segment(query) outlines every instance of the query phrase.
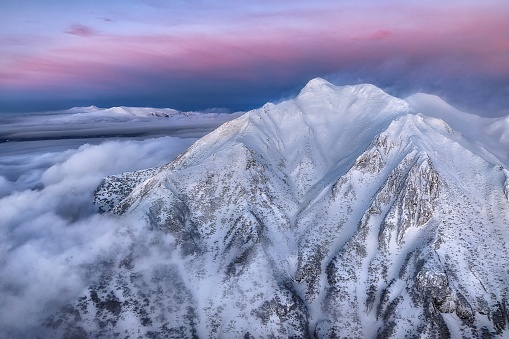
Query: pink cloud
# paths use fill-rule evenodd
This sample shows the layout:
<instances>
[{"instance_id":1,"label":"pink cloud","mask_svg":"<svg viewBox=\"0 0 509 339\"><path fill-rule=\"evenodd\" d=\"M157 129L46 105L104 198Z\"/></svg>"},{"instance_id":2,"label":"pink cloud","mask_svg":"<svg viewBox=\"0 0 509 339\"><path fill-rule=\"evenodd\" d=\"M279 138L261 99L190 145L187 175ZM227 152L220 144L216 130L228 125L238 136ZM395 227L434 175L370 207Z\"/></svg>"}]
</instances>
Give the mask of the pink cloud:
<instances>
[{"instance_id":1,"label":"pink cloud","mask_svg":"<svg viewBox=\"0 0 509 339\"><path fill-rule=\"evenodd\" d=\"M380 40L388 38L395 34L394 33L394 32L390 30L382 29L383 30L379 30L367 36L368 39L376 40Z\"/></svg>"},{"instance_id":2,"label":"pink cloud","mask_svg":"<svg viewBox=\"0 0 509 339\"><path fill-rule=\"evenodd\" d=\"M372 40L383 40L391 37L395 35L394 31L387 29L380 29L373 32L352 37L353 38L349 38L354 41L358 41L367 40L367 41Z\"/></svg>"}]
</instances>

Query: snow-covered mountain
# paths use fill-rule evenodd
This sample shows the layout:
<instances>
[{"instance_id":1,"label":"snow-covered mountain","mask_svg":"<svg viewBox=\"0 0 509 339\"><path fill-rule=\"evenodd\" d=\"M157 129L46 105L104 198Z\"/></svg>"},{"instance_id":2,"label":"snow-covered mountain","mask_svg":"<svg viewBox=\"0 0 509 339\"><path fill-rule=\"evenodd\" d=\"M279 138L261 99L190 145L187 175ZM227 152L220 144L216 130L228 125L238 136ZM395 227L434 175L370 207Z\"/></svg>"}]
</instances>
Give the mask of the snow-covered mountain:
<instances>
[{"instance_id":1,"label":"snow-covered mountain","mask_svg":"<svg viewBox=\"0 0 509 339\"><path fill-rule=\"evenodd\" d=\"M297 338L370 337L508 337L509 333L509 170L501 152L493 152L496 138L503 139L505 131L498 130L503 118L480 126L476 136L465 122L476 119L457 111L455 116L445 114L451 110L434 98L418 95L405 100L392 97L373 85L335 86L320 78L310 81L296 98L276 105L268 104L227 123L201 139L171 163L161 167L106 178L96 192L95 200L102 210L119 214L118 218L137 218L139 226L118 231L131 240L130 246L116 248L115 254L90 265L90 286L81 299L46 320L47 329L63 336L180 338L184 337L237 338L293 337Z\"/></svg>"},{"instance_id":2,"label":"snow-covered mountain","mask_svg":"<svg viewBox=\"0 0 509 339\"><path fill-rule=\"evenodd\" d=\"M71 115L71 117L75 119L84 118L123 119L161 117L177 119L200 119L204 117L209 117L216 116L227 113L219 110L216 112L196 112L190 111L188 112L180 111L170 108L131 107L122 106L107 108L101 108L94 106L89 106L87 107L74 107L70 109L58 112L60 115Z\"/></svg>"}]
</instances>

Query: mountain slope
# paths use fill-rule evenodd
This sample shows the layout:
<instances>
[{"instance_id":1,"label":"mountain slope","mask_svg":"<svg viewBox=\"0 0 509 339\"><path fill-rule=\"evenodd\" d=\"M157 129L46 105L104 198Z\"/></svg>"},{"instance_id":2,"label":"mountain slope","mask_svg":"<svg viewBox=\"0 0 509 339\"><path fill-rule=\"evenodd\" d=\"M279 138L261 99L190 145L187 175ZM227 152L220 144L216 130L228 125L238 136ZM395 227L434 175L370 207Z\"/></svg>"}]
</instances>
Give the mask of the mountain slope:
<instances>
[{"instance_id":1,"label":"mountain slope","mask_svg":"<svg viewBox=\"0 0 509 339\"><path fill-rule=\"evenodd\" d=\"M460 111L453 107L437 96L421 93L417 93L405 99L412 107L413 111L444 120L449 125L456 131L460 132L463 136L472 143L481 146L497 156L499 160L504 162L505 166L509 166L509 117L495 118L482 118L478 116Z\"/></svg>"},{"instance_id":2,"label":"mountain slope","mask_svg":"<svg viewBox=\"0 0 509 339\"><path fill-rule=\"evenodd\" d=\"M495 155L468 140L439 118L421 115L406 101L390 96L372 85L337 87L321 79L311 80L296 98L276 105L268 104L227 123L195 143L189 150L164 167L107 178L96 192L96 202L106 211L110 210L124 218L139 218L140 228L128 231L133 243L90 270L97 280L78 303L48 321L47 326L58 333L97 336L206 337L399 337L412 335L441 338L451 336L475 337L508 335L509 313L509 246L509 172Z\"/></svg>"}]
</instances>

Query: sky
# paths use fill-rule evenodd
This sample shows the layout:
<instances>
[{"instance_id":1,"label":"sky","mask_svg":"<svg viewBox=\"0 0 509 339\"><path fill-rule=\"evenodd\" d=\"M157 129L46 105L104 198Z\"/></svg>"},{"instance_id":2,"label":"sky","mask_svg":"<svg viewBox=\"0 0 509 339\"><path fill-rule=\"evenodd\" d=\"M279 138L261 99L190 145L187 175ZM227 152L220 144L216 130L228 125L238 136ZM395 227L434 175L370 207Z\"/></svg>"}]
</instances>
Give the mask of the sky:
<instances>
[{"instance_id":1,"label":"sky","mask_svg":"<svg viewBox=\"0 0 509 339\"><path fill-rule=\"evenodd\" d=\"M371 82L394 95L403 96L420 91L439 95L459 108L484 116L500 116L509 114L509 6L508 0L464 1L393 1L267 0L234 1L184 0L67 1L0 0L0 112L43 111L93 105L101 107L123 106L169 107L181 110L201 110L209 108L226 108L232 111L254 109L269 101L278 101L294 95L309 79L323 77L337 84Z\"/></svg>"}]
</instances>

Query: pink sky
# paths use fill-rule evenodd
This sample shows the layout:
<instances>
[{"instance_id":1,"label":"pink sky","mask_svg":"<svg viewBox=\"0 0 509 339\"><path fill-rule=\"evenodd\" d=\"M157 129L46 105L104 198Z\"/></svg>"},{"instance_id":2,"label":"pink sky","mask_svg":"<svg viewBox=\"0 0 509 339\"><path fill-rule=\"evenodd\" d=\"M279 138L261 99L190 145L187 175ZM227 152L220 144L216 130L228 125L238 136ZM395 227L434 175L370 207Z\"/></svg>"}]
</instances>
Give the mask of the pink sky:
<instances>
[{"instance_id":1,"label":"pink sky","mask_svg":"<svg viewBox=\"0 0 509 339\"><path fill-rule=\"evenodd\" d=\"M18 7L9 9L2 15L7 28L0 35L0 110L43 108L78 105L85 103L104 105L136 104L144 106L169 106L184 109L195 109L218 105L238 109L247 109L290 92L316 76L344 79L369 80L390 87L406 82L417 88L434 89L433 75L446 86L451 86L457 82L478 82L502 88L497 109L504 109L503 95L507 97L509 75L509 4L497 1L480 4L459 1L444 5L430 3L424 6L416 2L387 2L383 5L370 1L337 4L331 1L318 1L314 5L298 1L291 7L281 1L252 3L246 8L227 1L212 4L205 1L184 2L169 8L159 1L129 2L106 5L93 1L80 10L55 4L38 9L22 2ZM246 98L244 104L239 95Z\"/></svg>"}]
</instances>

